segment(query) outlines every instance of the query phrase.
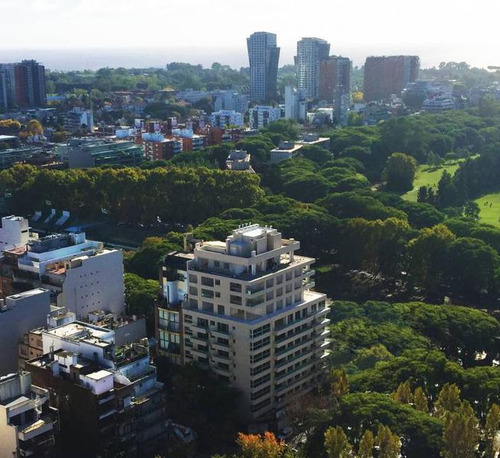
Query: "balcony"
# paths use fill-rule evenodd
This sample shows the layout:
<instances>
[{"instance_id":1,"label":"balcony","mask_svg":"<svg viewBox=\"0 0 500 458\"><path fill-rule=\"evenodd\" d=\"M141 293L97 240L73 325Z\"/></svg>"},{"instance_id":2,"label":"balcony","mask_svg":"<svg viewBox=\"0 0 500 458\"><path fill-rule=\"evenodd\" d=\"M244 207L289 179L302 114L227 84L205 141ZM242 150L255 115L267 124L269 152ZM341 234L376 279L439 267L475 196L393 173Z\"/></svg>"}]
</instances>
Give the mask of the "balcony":
<instances>
[{"instance_id":1,"label":"balcony","mask_svg":"<svg viewBox=\"0 0 500 458\"><path fill-rule=\"evenodd\" d=\"M276 344L285 342L312 331L312 327L307 326L303 328L296 328L293 332L292 334L288 335L289 334L279 335L281 336L275 338L275 342Z\"/></svg>"},{"instance_id":2,"label":"balcony","mask_svg":"<svg viewBox=\"0 0 500 458\"><path fill-rule=\"evenodd\" d=\"M311 351L308 351L308 352L295 356L290 359L283 358L279 359L276 359L275 366L275 368L283 368L289 365L289 364L298 362L298 361L306 359L306 358L311 356L311 354L315 354Z\"/></svg>"},{"instance_id":3,"label":"balcony","mask_svg":"<svg viewBox=\"0 0 500 458\"><path fill-rule=\"evenodd\" d=\"M300 365L300 366L296 368L286 372L285 373L280 375L275 378L276 382L284 382L288 380L289 380L290 376L294 375L301 372L305 370L309 373L310 373L309 369L312 362L313 361L309 361Z\"/></svg>"},{"instance_id":4,"label":"balcony","mask_svg":"<svg viewBox=\"0 0 500 458\"><path fill-rule=\"evenodd\" d=\"M18 432L18 439L22 441L27 441L47 432L53 429L53 422L48 422L40 419L34 423L29 426Z\"/></svg>"}]
</instances>

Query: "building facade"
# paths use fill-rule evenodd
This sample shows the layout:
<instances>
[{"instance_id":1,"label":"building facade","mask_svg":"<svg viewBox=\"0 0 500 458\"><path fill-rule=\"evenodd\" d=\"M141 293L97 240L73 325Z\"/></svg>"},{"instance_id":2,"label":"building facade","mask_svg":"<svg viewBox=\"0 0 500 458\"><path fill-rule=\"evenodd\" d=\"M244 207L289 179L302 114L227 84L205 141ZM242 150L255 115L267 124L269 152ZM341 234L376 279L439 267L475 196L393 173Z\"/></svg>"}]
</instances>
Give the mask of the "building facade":
<instances>
[{"instance_id":1,"label":"building facade","mask_svg":"<svg viewBox=\"0 0 500 458\"><path fill-rule=\"evenodd\" d=\"M23 338L24 334L35 328L46 325L47 317L50 312L50 291L39 288L10 296L0 302L0 334L2 337L2 350L0 353L0 374L6 374L17 371L18 367L18 348L19 340Z\"/></svg>"},{"instance_id":2,"label":"building facade","mask_svg":"<svg viewBox=\"0 0 500 458\"><path fill-rule=\"evenodd\" d=\"M30 373L25 372L18 372L0 378L0 457L57 457L56 440L58 432L58 414L57 410L49 406L49 394L48 390L32 385Z\"/></svg>"},{"instance_id":3,"label":"building facade","mask_svg":"<svg viewBox=\"0 0 500 458\"><path fill-rule=\"evenodd\" d=\"M250 69L250 101L255 102L260 102L269 101L275 99L277 94L277 76L280 48L277 47L276 34L265 32L254 32L247 40L247 45Z\"/></svg>"},{"instance_id":4,"label":"building facade","mask_svg":"<svg viewBox=\"0 0 500 458\"><path fill-rule=\"evenodd\" d=\"M194 363L207 368L241 391L241 409L249 422L276 420L286 406L296 398L314 389L322 376L322 359L325 352L328 320L326 316L329 310L325 295L312 291L314 271L310 268L315 259L295 255L301 244L293 239L285 240L276 229L254 225L247 225L237 229L223 242L197 242L193 253L179 255L186 270L172 269L172 282L166 282L169 287L169 296L181 311L181 340L179 360L184 364ZM183 280L174 280L181 271Z\"/></svg>"},{"instance_id":5,"label":"building facade","mask_svg":"<svg viewBox=\"0 0 500 458\"><path fill-rule=\"evenodd\" d=\"M295 58L295 64L297 69L298 85L298 89L303 90L308 98L313 99L317 99L318 95L320 75L320 63L329 56L330 44L322 39L311 37L307 37L301 39L297 44L297 55Z\"/></svg>"},{"instance_id":6,"label":"building facade","mask_svg":"<svg viewBox=\"0 0 500 458\"><path fill-rule=\"evenodd\" d=\"M255 106L249 110L249 123L251 129L260 129L267 126L271 122L275 121L283 117L282 109L269 106Z\"/></svg>"},{"instance_id":7,"label":"building facade","mask_svg":"<svg viewBox=\"0 0 500 458\"><path fill-rule=\"evenodd\" d=\"M13 280L28 283L33 286L42 286L56 296L57 304L80 317L85 317L91 312L97 310L105 310L117 316L124 314L123 256L120 250L104 249L102 242L87 240L84 233L71 233L69 234L53 234L37 240L30 241L27 246L28 249L17 258L13 271Z\"/></svg>"},{"instance_id":8,"label":"building facade","mask_svg":"<svg viewBox=\"0 0 500 458\"><path fill-rule=\"evenodd\" d=\"M4 109L8 109L16 107L45 107L47 103L45 72L45 67L34 60L23 60L22 62L9 64L0 64L0 108Z\"/></svg>"},{"instance_id":9,"label":"building facade","mask_svg":"<svg viewBox=\"0 0 500 458\"><path fill-rule=\"evenodd\" d=\"M418 56L400 56L385 56L367 57L364 68L364 102L386 100L393 94L400 95L408 83L413 82L417 79L420 65L420 60Z\"/></svg>"},{"instance_id":10,"label":"building facade","mask_svg":"<svg viewBox=\"0 0 500 458\"><path fill-rule=\"evenodd\" d=\"M26 367L36 384L53 390L52 405L59 406L61 418L61 438L64 456L86 457L114 457L121 453L125 457L151 456L164 450L167 431L166 399L162 384L157 381L156 368L151 365L147 338L133 344L115 345L115 331L82 322L73 322L42 332L44 355L26 363Z\"/></svg>"}]
</instances>

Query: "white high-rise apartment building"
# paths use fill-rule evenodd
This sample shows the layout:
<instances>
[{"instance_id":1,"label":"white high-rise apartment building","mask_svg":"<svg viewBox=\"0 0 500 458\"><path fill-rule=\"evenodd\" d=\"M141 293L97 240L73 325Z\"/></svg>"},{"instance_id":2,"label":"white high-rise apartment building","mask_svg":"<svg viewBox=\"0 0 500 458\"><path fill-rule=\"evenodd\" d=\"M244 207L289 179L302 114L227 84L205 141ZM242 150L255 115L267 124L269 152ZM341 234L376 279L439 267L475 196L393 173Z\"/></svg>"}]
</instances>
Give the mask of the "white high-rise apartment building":
<instances>
[{"instance_id":1,"label":"white high-rise apartment building","mask_svg":"<svg viewBox=\"0 0 500 458\"><path fill-rule=\"evenodd\" d=\"M325 294L312 291L314 270L310 269L315 259L296 255L301 243L292 239L284 239L276 229L253 224L237 228L224 242L216 241L196 243L192 259L186 261L186 284L182 284L183 291L187 292L182 301L182 359L185 364L192 362L207 367L241 391L242 410L246 412L249 421L277 419L284 408L297 397L314 389L323 374L322 361L327 345L328 306Z\"/></svg>"},{"instance_id":2,"label":"white high-rise apartment building","mask_svg":"<svg viewBox=\"0 0 500 458\"><path fill-rule=\"evenodd\" d=\"M313 37L306 37L297 42L297 55L295 58L295 63L297 68L298 88L305 91L306 96L312 99L318 98L318 93L320 73L320 62L329 56L330 44L325 40Z\"/></svg>"}]
</instances>

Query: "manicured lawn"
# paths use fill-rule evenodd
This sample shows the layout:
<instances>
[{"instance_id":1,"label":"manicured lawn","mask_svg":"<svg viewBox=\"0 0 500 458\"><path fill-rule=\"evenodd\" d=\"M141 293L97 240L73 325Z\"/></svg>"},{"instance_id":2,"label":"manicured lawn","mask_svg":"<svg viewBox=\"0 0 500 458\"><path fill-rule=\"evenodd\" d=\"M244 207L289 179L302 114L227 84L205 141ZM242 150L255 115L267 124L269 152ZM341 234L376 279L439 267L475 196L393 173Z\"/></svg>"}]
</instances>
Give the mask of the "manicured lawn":
<instances>
[{"instance_id":1,"label":"manicured lawn","mask_svg":"<svg viewBox=\"0 0 500 458\"><path fill-rule=\"evenodd\" d=\"M402 196L403 199L416 202L418 190L421 186L431 186L436 189L439 181L441 178L443 171L446 170L452 175L454 175L459 166L459 162L463 162L463 158L458 160L450 161L436 168L425 164L419 165L416 172L413 189Z\"/></svg>"},{"instance_id":2,"label":"manicured lawn","mask_svg":"<svg viewBox=\"0 0 500 458\"><path fill-rule=\"evenodd\" d=\"M479 205L480 211L480 223L485 223L500 227L500 193L495 193L491 194L485 195L475 200L475 202Z\"/></svg>"}]
</instances>

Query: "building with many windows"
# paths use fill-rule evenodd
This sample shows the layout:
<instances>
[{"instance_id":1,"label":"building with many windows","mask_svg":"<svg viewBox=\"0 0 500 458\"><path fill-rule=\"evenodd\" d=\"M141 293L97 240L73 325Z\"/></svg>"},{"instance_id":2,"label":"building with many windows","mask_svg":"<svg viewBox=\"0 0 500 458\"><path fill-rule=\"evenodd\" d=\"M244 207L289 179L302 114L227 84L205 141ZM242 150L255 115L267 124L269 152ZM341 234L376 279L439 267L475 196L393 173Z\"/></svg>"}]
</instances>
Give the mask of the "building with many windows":
<instances>
[{"instance_id":1,"label":"building with many windows","mask_svg":"<svg viewBox=\"0 0 500 458\"><path fill-rule=\"evenodd\" d=\"M276 98L277 88L277 75L280 49L276 44L276 34L265 32L254 32L247 40L247 46L249 59L250 73L250 101L255 102L265 102Z\"/></svg>"},{"instance_id":2,"label":"building with many windows","mask_svg":"<svg viewBox=\"0 0 500 458\"><path fill-rule=\"evenodd\" d=\"M68 141L67 145L60 146L57 151L62 161L70 168L84 168L108 165L114 165L135 166L140 164L144 159L145 155L143 146L135 144L133 141L123 141L111 139L81 138L73 138Z\"/></svg>"},{"instance_id":3,"label":"building with many windows","mask_svg":"<svg viewBox=\"0 0 500 458\"><path fill-rule=\"evenodd\" d=\"M347 113L350 105L351 85L351 62L348 58L336 56L331 56L326 59L322 60L320 64L320 73L318 93L318 98L333 104L334 112L334 116L337 124L347 125Z\"/></svg>"},{"instance_id":4,"label":"building with many windows","mask_svg":"<svg viewBox=\"0 0 500 458\"><path fill-rule=\"evenodd\" d=\"M23 60L22 62L9 64L0 64L0 108L7 109L15 107L44 107L47 103L45 72L45 67L34 60Z\"/></svg>"},{"instance_id":5,"label":"building with many windows","mask_svg":"<svg viewBox=\"0 0 500 458\"><path fill-rule=\"evenodd\" d=\"M387 56L367 57L364 68L364 102L387 100L393 94L400 95L409 82L414 82L418 77L420 61L418 56Z\"/></svg>"},{"instance_id":6,"label":"building with many windows","mask_svg":"<svg viewBox=\"0 0 500 458\"><path fill-rule=\"evenodd\" d=\"M147 339L124 345L116 345L115 330L75 321L42 332L43 356L26 362L26 367L36 384L52 391L51 404L60 406L61 424L61 437L64 456L85 457L114 457L118 455L127 457L152 456L165 450L168 426L166 412L166 398L163 386L157 379L156 368L151 365Z\"/></svg>"},{"instance_id":7,"label":"building with many windows","mask_svg":"<svg viewBox=\"0 0 500 458\"><path fill-rule=\"evenodd\" d=\"M311 290L314 286L312 265L315 259L296 255L301 243L292 239L285 240L276 229L249 224L234 230L225 242L214 241L196 243L193 253L174 253L166 261L164 287L165 304L160 311L160 331L169 329L170 324L180 322L179 345L171 347L177 351L177 360L183 364L194 363L210 369L241 391L241 407L249 422L276 420L285 407L297 397L314 389L323 375L323 358L327 344L328 309L326 295ZM170 322L170 310L175 315Z\"/></svg>"},{"instance_id":8,"label":"building with many windows","mask_svg":"<svg viewBox=\"0 0 500 458\"><path fill-rule=\"evenodd\" d=\"M260 129L267 126L271 122L275 121L281 118L284 114L281 109L269 106L256 106L248 110L249 116L249 123L251 129Z\"/></svg>"},{"instance_id":9,"label":"building with many windows","mask_svg":"<svg viewBox=\"0 0 500 458\"><path fill-rule=\"evenodd\" d=\"M322 39L311 37L306 37L297 42L297 55L295 58L295 64L297 69L298 85L298 90L304 90L306 96L311 99L317 99L318 95L320 76L320 62L328 57L330 49L330 44Z\"/></svg>"}]
</instances>

